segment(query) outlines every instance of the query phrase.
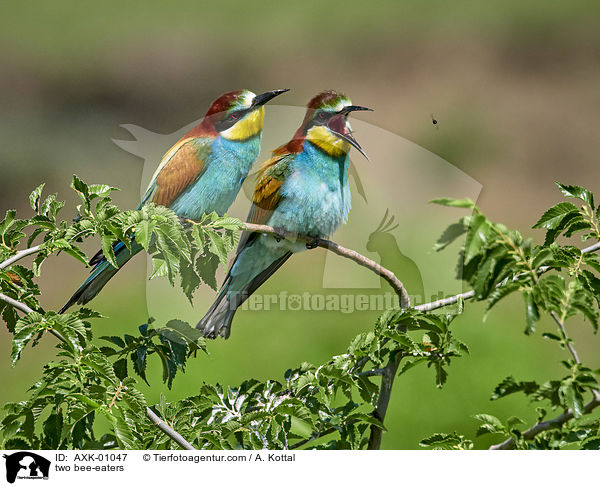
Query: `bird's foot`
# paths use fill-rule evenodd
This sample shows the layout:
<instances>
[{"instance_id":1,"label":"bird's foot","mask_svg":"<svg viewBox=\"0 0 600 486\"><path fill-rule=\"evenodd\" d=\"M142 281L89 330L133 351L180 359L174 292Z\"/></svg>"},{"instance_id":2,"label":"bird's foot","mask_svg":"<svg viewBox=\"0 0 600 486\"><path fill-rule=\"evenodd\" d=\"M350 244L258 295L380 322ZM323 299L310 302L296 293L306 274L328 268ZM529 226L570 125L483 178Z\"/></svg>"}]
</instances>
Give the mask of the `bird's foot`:
<instances>
[{"instance_id":1,"label":"bird's foot","mask_svg":"<svg viewBox=\"0 0 600 486\"><path fill-rule=\"evenodd\" d=\"M320 238L316 237L309 237L311 238L310 240L306 242L306 248L309 249L313 249L319 246Z\"/></svg>"},{"instance_id":2,"label":"bird's foot","mask_svg":"<svg viewBox=\"0 0 600 486\"><path fill-rule=\"evenodd\" d=\"M284 228L282 227L275 227L274 229L276 234L274 236L275 240L278 242L286 238L286 232Z\"/></svg>"}]
</instances>

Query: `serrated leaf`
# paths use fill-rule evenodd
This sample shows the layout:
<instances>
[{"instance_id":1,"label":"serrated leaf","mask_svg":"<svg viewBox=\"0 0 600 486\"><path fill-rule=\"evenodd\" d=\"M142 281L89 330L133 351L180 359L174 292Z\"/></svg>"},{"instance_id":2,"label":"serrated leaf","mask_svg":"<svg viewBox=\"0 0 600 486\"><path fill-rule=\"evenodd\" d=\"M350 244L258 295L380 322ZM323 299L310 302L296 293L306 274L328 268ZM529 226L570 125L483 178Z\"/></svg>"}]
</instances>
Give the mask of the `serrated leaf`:
<instances>
[{"instance_id":1,"label":"serrated leaf","mask_svg":"<svg viewBox=\"0 0 600 486\"><path fill-rule=\"evenodd\" d=\"M108 415L113 425L113 429L122 449L139 449L140 445L133 432L133 424L132 420L125 417L122 412L117 409L113 411L114 412Z\"/></svg>"},{"instance_id":2,"label":"serrated leaf","mask_svg":"<svg viewBox=\"0 0 600 486\"><path fill-rule=\"evenodd\" d=\"M512 293L516 291L521 287L521 283L514 281L508 283L495 288L488 296L487 301L487 306L486 310L490 309L501 300Z\"/></svg>"},{"instance_id":3,"label":"serrated leaf","mask_svg":"<svg viewBox=\"0 0 600 486\"><path fill-rule=\"evenodd\" d=\"M538 308L536 303L531 292L526 290L523 294L526 310L526 323L525 334L529 335L535 333L535 326L540 317Z\"/></svg>"},{"instance_id":4,"label":"serrated leaf","mask_svg":"<svg viewBox=\"0 0 600 486\"><path fill-rule=\"evenodd\" d=\"M587 203L593 210L594 207L594 200L592 192L586 189L576 185L568 185L562 184L557 182L556 184L563 194L567 197L571 197L578 198L583 201Z\"/></svg>"},{"instance_id":5,"label":"serrated leaf","mask_svg":"<svg viewBox=\"0 0 600 486\"><path fill-rule=\"evenodd\" d=\"M511 376L509 376L496 386L490 400L495 400L509 395L514 393L521 392L525 393L525 395L530 395L537 391L539 387L535 381L526 381L518 382Z\"/></svg>"},{"instance_id":6,"label":"serrated leaf","mask_svg":"<svg viewBox=\"0 0 600 486\"><path fill-rule=\"evenodd\" d=\"M115 374L119 380L123 381L128 375L127 366L127 359L125 358L121 358L114 363L113 366Z\"/></svg>"},{"instance_id":7,"label":"serrated leaf","mask_svg":"<svg viewBox=\"0 0 600 486\"><path fill-rule=\"evenodd\" d=\"M487 244L491 229L489 221L482 214L476 214L471 220L466 239L464 249L464 262L466 266L476 255L478 255L483 246Z\"/></svg>"},{"instance_id":8,"label":"serrated leaf","mask_svg":"<svg viewBox=\"0 0 600 486\"><path fill-rule=\"evenodd\" d=\"M31 208L37 213L39 213L40 207L40 202L41 194L46 183L42 183L33 190L29 196L29 200Z\"/></svg>"},{"instance_id":9,"label":"serrated leaf","mask_svg":"<svg viewBox=\"0 0 600 486\"><path fill-rule=\"evenodd\" d=\"M68 396L71 398L74 398L78 400L82 403L86 405L91 409L96 409L100 408L101 405L97 402L93 400L89 397L81 393L72 393Z\"/></svg>"},{"instance_id":10,"label":"serrated leaf","mask_svg":"<svg viewBox=\"0 0 600 486\"><path fill-rule=\"evenodd\" d=\"M115 254L113 248L113 243L117 240L111 235L103 235L101 241L102 250L105 257L111 265L115 268L119 267L115 257Z\"/></svg>"},{"instance_id":11,"label":"serrated leaf","mask_svg":"<svg viewBox=\"0 0 600 486\"><path fill-rule=\"evenodd\" d=\"M213 231L207 231L210 241L209 250L219 258L219 261L224 268L228 267L227 266L227 252L223 241L221 236L217 232Z\"/></svg>"},{"instance_id":12,"label":"serrated leaf","mask_svg":"<svg viewBox=\"0 0 600 486\"><path fill-rule=\"evenodd\" d=\"M148 251L152 235L156 225L154 221L145 220L136 224L135 231L134 233L136 242L140 244L144 249L144 250Z\"/></svg>"},{"instance_id":13,"label":"serrated leaf","mask_svg":"<svg viewBox=\"0 0 600 486\"><path fill-rule=\"evenodd\" d=\"M533 228L544 228L550 230L559 230L565 228L561 224L567 215L578 215L579 211L577 207L571 203L567 202L561 202L547 210L540 218Z\"/></svg>"}]
</instances>

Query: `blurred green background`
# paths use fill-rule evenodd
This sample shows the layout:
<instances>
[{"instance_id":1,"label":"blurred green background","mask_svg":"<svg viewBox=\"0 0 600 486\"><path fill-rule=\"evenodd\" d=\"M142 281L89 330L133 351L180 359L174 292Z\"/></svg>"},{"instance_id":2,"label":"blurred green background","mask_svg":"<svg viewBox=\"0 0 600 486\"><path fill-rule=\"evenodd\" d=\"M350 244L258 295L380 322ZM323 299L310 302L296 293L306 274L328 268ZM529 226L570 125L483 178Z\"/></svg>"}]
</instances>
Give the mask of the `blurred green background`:
<instances>
[{"instance_id":1,"label":"blurred green background","mask_svg":"<svg viewBox=\"0 0 600 486\"><path fill-rule=\"evenodd\" d=\"M410 140L455 165L483 186L478 203L488 215L539 239L543 236L529 229L543 210L559 199L553 181L580 184L600 193L599 135L600 97L600 5L597 1L545 2L540 0L488 2L430 0L426 2L371 1L367 2L262 2L257 6L238 1L203 4L199 2L80 2L65 0L58 2L3 2L0 8L0 211L15 207L28 215L27 195L40 181L70 203L65 219L74 211L75 200L68 187L73 172L89 182L104 182L124 189L115 198L124 209L137 205L144 162L114 145L111 138L128 139L120 125L129 122L166 135L201 117L208 105L220 92L245 87L257 92L284 87L293 89L276 103L303 106L309 97L326 87L345 91L356 102L377 110L357 118ZM535 412L518 396L491 403L488 398L497 382L511 374L520 379L547 379L556 375L562 354L555 344L522 334L522 302L517 298L502 303L482 324L483 306L473 304L456 323L456 335L471 347L471 355L453 362L446 387L436 390L431 369L417 368L397 380L390 406L383 448L417 448L420 439L439 431L473 434L477 425L470 415L483 412L506 418L514 414L532 423ZM170 391L159 384L158 368L153 368L149 400L155 402L162 391L172 400L194 393L202 380L234 385L247 378L281 379L285 370L306 361L319 364L344 351L352 336L371 327L378 313L273 312L239 313L231 340L209 343L210 356L194 359ZM109 319L94 323L96 335L132 332L147 319L145 263L141 257L129 264L94 303ZM9 364L10 337L4 328L0 330L1 402L20 400L55 350L49 338L12 369ZM263 293L321 291L324 251L301 254L265 285ZM86 269L61 256L45 265L43 305L48 309L59 308L83 278ZM399 204L390 208L402 225L395 233L409 253L431 248L437 235L421 230L422 221ZM569 327L584 361L597 368L598 342L588 324L574 321ZM420 175L410 172L401 180L392 177L381 191L402 200L402 191ZM437 272L446 280L453 276L456 248L450 248ZM385 181L387 166L374 160L365 177ZM197 318L209 304L212 292L203 290L195 306ZM439 195L464 196L444 191L444 181L435 182ZM487 447L495 438L477 438L476 447ZM376 153L376 135L363 144ZM166 312L172 318L180 317L174 304ZM448 211L444 225L460 215ZM370 223L374 228L383 215L378 212ZM550 330L551 323L543 320L539 329ZM437 131L431 124L432 113L439 122ZM352 233L342 241L352 247Z\"/></svg>"}]
</instances>

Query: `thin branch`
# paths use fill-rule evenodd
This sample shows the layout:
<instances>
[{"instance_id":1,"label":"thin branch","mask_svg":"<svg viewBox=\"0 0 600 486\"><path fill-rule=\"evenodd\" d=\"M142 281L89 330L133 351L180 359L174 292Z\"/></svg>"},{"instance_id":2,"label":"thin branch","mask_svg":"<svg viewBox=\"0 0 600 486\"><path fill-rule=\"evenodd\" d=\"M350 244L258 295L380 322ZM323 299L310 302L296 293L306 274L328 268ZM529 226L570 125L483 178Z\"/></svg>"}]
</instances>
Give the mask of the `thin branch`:
<instances>
[{"instance_id":1,"label":"thin branch","mask_svg":"<svg viewBox=\"0 0 600 486\"><path fill-rule=\"evenodd\" d=\"M415 310L426 312L447 306L457 303L460 299L467 300L472 298L475 296L475 292L472 290L467 292L456 295L420 305L414 307Z\"/></svg>"},{"instance_id":2,"label":"thin branch","mask_svg":"<svg viewBox=\"0 0 600 486\"><path fill-rule=\"evenodd\" d=\"M530 440L540 433L544 431L559 427L566 422L574 417L572 410L568 408L568 410L556 418L538 423L533 426L522 433L523 439ZM493 450L505 450L514 449L516 445L514 439L511 437L503 442L492 446L488 449ZM596 393L594 398L583 407L582 414L590 414L594 409L600 405L600 396Z\"/></svg>"},{"instance_id":3,"label":"thin branch","mask_svg":"<svg viewBox=\"0 0 600 486\"><path fill-rule=\"evenodd\" d=\"M413 309L424 312L433 310L457 303L460 299L467 300L475 297L475 292L473 290L459 294L420 305L415 306ZM594 252L600 249L600 242L580 250L584 254ZM538 276L548 271L554 267L548 266L542 266L538 268ZM512 281L515 281L528 273L523 272L512 277ZM495 287L500 287L506 284L502 282Z\"/></svg>"},{"instance_id":4,"label":"thin branch","mask_svg":"<svg viewBox=\"0 0 600 486\"><path fill-rule=\"evenodd\" d=\"M25 304L10 297L0 292L0 300L1 300L9 304L13 307L27 314L35 311ZM57 331L53 329L49 329L49 332L60 340L66 343L66 339Z\"/></svg>"},{"instance_id":5,"label":"thin branch","mask_svg":"<svg viewBox=\"0 0 600 486\"><path fill-rule=\"evenodd\" d=\"M1 300L9 304L13 307L27 314L35 311L25 304L14 299L2 293L0 293L0 300Z\"/></svg>"},{"instance_id":6,"label":"thin branch","mask_svg":"<svg viewBox=\"0 0 600 486\"><path fill-rule=\"evenodd\" d=\"M374 417L378 419L382 423L384 422L391 395L396 374L401 361L404 356L402 353L397 353L392 356L383 370L380 391L378 397L377 405L373 413ZM380 450L383 434L383 429L372 423L368 445L368 450Z\"/></svg>"},{"instance_id":7,"label":"thin branch","mask_svg":"<svg viewBox=\"0 0 600 486\"><path fill-rule=\"evenodd\" d=\"M361 254L353 250L344 247L332 241L324 239L317 239L291 232L279 231L274 228L269 226L250 223L243 223L248 231L266 234L281 238L283 236L287 239L303 241L328 250L338 255L349 259L362 266L371 270L385 279L397 293L400 298L401 308L410 307L410 299L408 293L401 282L393 272Z\"/></svg>"},{"instance_id":8,"label":"thin branch","mask_svg":"<svg viewBox=\"0 0 600 486\"><path fill-rule=\"evenodd\" d=\"M186 439L173 429L170 427L147 406L146 411L149 418L162 432L168 436L182 448L188 450L197 450Z\"/></svg>"},{"instance_id":9,"label":"thin branch","mask_svg":"<svg viewBox=\"0 0 600 486\"><path fill-rule=\"evenodd\" d=\"M14 255L6 260L0 263L0 270L1 270L11 265L17 261L29 255L36 253L40 250L42 245L38 245L19 251Z\"/></svg>"},{"instance_id":10,"label":"thin branch","mask_svg":"<svg viewBox=\"0 0 600 486\"><path fill-rule=\"evenodd\" d=\"M563 321L559 317L555 311L551 311L551 315L554 320L559 328L561 332L567 348L573 357L576 364L581 364L580 358L567 334L566 327Z\"/></svg>"},{"instance_id":11,"label":"thin branch","mask_svg":"<svg viewBox=\"0 0 600 486\"><path fill-rule=\"evenodd\" d=\"M600 249L600 242L585 248L580 251L585 254L586 253L594 252Z\"/></svg>"}]
</instances>

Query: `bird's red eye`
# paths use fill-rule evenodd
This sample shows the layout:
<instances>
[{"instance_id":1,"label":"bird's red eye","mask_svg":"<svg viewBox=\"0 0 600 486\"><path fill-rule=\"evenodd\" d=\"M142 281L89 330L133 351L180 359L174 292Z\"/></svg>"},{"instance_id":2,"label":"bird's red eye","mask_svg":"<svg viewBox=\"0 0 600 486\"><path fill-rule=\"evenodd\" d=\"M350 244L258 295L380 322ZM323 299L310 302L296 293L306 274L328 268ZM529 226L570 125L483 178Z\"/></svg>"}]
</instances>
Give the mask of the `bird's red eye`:
<instances>
[{"instance_id":1,"label":"bird's red eye","mask_svg":"<svg viewBox=\"0 0 600 486\"><path fill-rule=\"evenodd\" d=\"M230 119L235 120L237 120L239 118L239 114L235 113L234 113L230 115Z\"/></svg>"}]
</instances>

